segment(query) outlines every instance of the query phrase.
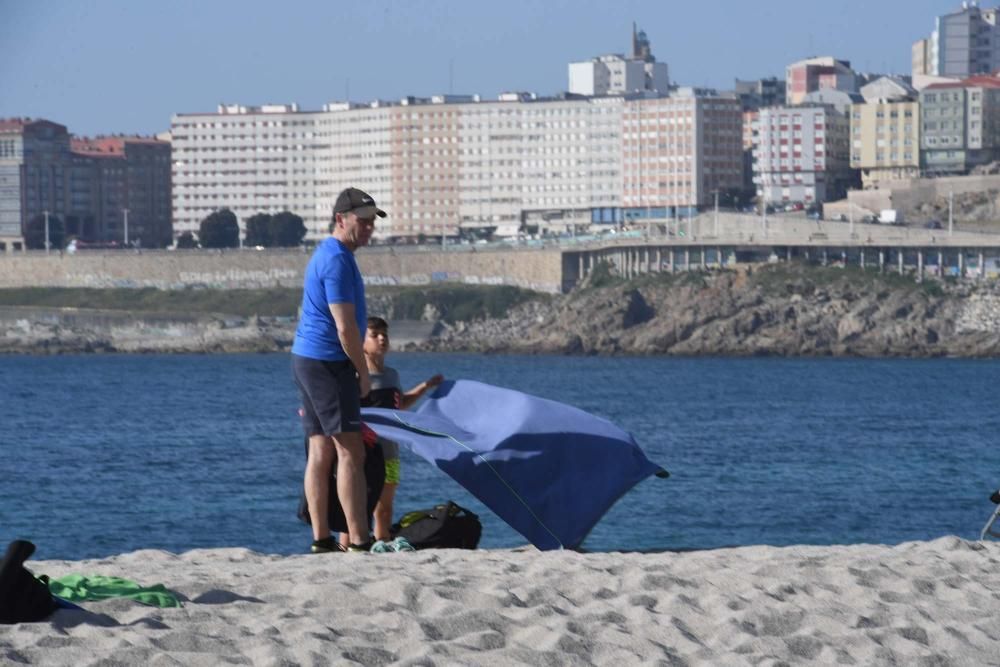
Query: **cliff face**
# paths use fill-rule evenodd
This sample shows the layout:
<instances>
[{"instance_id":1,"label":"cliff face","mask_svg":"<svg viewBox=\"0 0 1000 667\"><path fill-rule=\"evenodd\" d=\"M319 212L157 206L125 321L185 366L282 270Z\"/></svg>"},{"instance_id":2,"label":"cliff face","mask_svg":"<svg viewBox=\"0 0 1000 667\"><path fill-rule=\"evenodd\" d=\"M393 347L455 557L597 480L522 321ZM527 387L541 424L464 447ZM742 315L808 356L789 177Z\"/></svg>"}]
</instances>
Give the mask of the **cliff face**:
<instances>
[{"instance_id":1,"label":"cliff face","mask_svg":"<svg viewBox=\"0 0 1000 667\"><path fill-rule=\"evenodd\" d=\"M715 355L961 357L1000 356L1000 286L991 281L981 285L967 284L915 283L910 279L836 268L822 269L783 264L742 272L694 273L647 276L625 283L606 275L566 296L542 295L510 308L503 317L471 319L469 303L453 304L452 312L440 303L415 304L412 294L405 299L390 292L372 297L368 311L391 320L414 319L421 306L423 322L399 327L396 349L416 350L614 355ZM8 307L0 309L0 352L49 353L76 352L236 352L279 351L290 349L295 325L291 318L238 317L219 315L160 314Z\"/></svg>"},{"instance_id":2,"label":"cliff face","mask_svg":"<svg viewBox=\"0 0 1000 667\"><path fill-rule=\"evenodd\" d=\"M197 315L158 313L135 313L68 308L2 307L0 311L0 353L50 354L104 352L148 353L195 352L258 352L277 351L290 347L295 325L289 318L247 318L219 315Z\"/></svg>"},{"instance_id":3,"label":"cliff face","mask_svg":"<svg viewBox=\"0 0 1000 667\"><path fill-rule=\"evenodd\" d=\"M539 303L523 304L503 320L489 320L447 327L426 345L426 349L565 353L574 354L846 356L995 356L1000 354L1000 292L994 287L919 285L910 280L839 269L813 269L785 266L768 267L751 273L724 273L659 276L601 287L587 286L546 306Z\"/></svg>"}]
</instances>

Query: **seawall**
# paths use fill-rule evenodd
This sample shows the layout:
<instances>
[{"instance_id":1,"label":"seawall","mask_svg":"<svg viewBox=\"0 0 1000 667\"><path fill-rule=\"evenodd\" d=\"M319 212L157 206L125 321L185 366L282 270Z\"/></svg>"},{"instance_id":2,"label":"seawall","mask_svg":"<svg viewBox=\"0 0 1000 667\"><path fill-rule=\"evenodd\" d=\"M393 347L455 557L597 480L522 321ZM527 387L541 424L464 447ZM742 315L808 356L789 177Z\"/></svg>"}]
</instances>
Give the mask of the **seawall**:
<instances>
[{"instance_id":1,"label":"seawall","mask_svg":"<svg viewBox=\"0 0 1000 667\"><path fill-rule=\"evenodd\" d=\"M310 256L309 252L296 249L259 251L250 250L126 251L51 253L34 252L0 255L0 288L40 287L95 288L153 288L169 290L194 288L245 289L301 286L304 269ZM373 285L421 285L446 281L474 284L510 285L546 292L559 292L562 286L562 253L557 249L492 248L441 251L418 247L402 249L373 247L364 249L356 255L367 284Z\"/></svg>"}]
</instances>

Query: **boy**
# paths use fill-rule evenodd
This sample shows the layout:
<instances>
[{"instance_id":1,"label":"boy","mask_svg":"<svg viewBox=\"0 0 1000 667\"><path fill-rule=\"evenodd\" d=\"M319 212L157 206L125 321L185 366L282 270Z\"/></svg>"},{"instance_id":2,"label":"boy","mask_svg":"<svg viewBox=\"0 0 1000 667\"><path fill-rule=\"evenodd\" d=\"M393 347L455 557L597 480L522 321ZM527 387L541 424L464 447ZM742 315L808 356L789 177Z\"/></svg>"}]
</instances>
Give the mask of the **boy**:
<instances>
[{"instance_id":1,"label":"boy","mask_svg":"<svg viewBox=\"0 0 1000 667\"><path fill-rule=\"evenodd\" d=\"M362 407L374 407L406 410L415 404L428 390L440 385L444 379L442 375L437 374L406 392L402 391L398 372L384 363L390 347L387 321L379 317L368 317L367 329L363 344L363 350L371 383L370 393L362 401ZM399 447L397 443L379 438L385 460L386 474L382 492L374 510L374 537L391 550L413 550L403 537L390 542L390 528L392 521L394 497L400 478ZM348 539L343 533L340 538L343 545Z\"/></svg>"}]
</instances>

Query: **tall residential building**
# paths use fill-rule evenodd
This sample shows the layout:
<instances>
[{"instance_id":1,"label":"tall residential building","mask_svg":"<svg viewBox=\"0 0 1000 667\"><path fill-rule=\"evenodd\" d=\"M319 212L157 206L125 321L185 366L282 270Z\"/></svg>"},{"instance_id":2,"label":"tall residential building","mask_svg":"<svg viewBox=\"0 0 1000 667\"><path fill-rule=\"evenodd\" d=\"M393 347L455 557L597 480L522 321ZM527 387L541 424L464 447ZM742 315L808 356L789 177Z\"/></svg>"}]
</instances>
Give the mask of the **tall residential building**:
<instances>
[{"instance_id":1,"label":"tall residential building","mask_svg":"<svg viewBox=\"0 0 1000 667\"><path fill-rule=\"evenodd\" d=\"M375 230L379 237L486 235L512 236L522 230L559 232L593 224L623 222L628 209L655 207L687 208L708 203L714 189L740 187L740 106L736 99L688 89L675 91L671 96L621 96L536 98L524 93L506 93L494 102L456 96L406 98L397 103L331 104L316 112L299 111L293 104L264 107L221 106L215 114L178 114L172 119L175 233L197 232L200 221L214 210L229 207L241 221L256 213L290 210L304 217L310 238L325 236L335 196L342 188L356 184L370 192L391 215Z\"/></svg>"},{"instance_id":2,"label":"tall residential building","mask_svg":"<svg viewBox=\"0 0 1000 667\"><path fill-rule=\"evenodd\" d=\"M850 62L827 56L810 58L790 64L786 69L786 93L785 104L792 105L803 103L807 94L822 89L832 89L852 93L858 90L857 76L850 66Z\"/></svg>"},{"instance_id":3,"label":"tall residential building","mask_svg":"<svg viewBox=\"0 0 1000 667\"><path fill-rule=\"evenodd\" d=\"M633 23L632 51L629 57L619 54L607 54L584 61L570 63L568 67L569 77L568 91L573 94L591 96L628 94L645 91L653 91L666 94L669 88L669 72L667 63L657 62L651 51L651 45L644 31L638 30Z\"/></svg>"},{"instance_id":4,"label":"tall residential building","mask_svg":"<svg viewBox=\"0 0 1000 667\"><path fill-rule=\"evenodd\" d=\"M62 218L72 210L75 202L71 195L77 189L68 187L73 169L69 148L69 135L65 126L43 120L19 119L0 120L0 241L6 250L23 245L23 230L28 221L46 211Z\"/></svg>"},{"instance_id":5,"label":"tall residential building","mask_svg":"<svg viewBox=\"0 0 1000 667\"><path fill-rule=\"evenodd\" d=\"M854 105L851 110L851 167L861 171L862 186L866 189L882 187L888 181L920 177L920 116L919 103L913 99L902 98L893 100L877 99L867 103Z\"/></svg>"},{"instance_id":6,"label":"tall residential building","mask_svg":"<svg viewBox=\"0 0 1000 667\"><path fill-rule=\"evenodd\" d=\"M65 126L45 120L14 119L0 121L0 241L5 249L20 246L25 224L46 211L62 220L68 233L92 242L124 241L124 209L132 208L130 241L140 241L149 247L170 243L170 149L168 143L146 138L124 137L78 140L71 137Z\"/></svg>"},{"instance_id":7,"label":"tall residential building","mask_svg":"<svg viewBox=\"0 0 1000 667\"><path fill-rule=\"evenodd\" d=\"M862 187L866 189L882 187L888 181L920 177L920 114L917 93L904 78L887 76L874 80L860 89L865 102L852 105L850 109L851 153L851 167L860 170Z\"/></svg>"},{"instance_id":8,"label":"tall residential building","mask_svg":"<svg viewBox=\"0 0 1000 667\"><path fill-rule=\"evenodd\" d=\"M767 202L796 202L807 203L827 201L844 197L854 177L850 169L848 144L849 122L846 116L829 105L816 106L794 106L765 108L760 110L754 139L754 181L757 186L757 194Z\"/></svg>"},{"instance_id":9,"label":"tall residential building","mask_svg":"<svg viewBox=\"0 0 1000 667\"><path fill-rule=\"evenodd\" d=\"M1000 160L1000 75L981 75L968 78L956 83L939 83L928 86L920 92L922 168L931 173L965 173L977 166Z\"/></svg>"},{"instance_id":10,"label":"tall residential building","mask_svg":"<svg viewBox=\"0 0 1000 667\"><path fill-rule=\"evenodd\" d=\"M170 143L141 137L109 137L94 139L74 139L63 126L46 120L13 119L0 121L0 242L8 249L21 245L25 224L46 211L62 220L67 233L86 241L124 241L124 209L130 209L130 241L139 241L148 246L162 246L170 243Z\"/></svg>"},{"instance_id":11,"label":"tall residential building","mask_svg":"<svg viewBox=\"0 0 1000 667\"><path fill-rule=\"evenodd\" d=\"M1000 69L1000 27L998 23L998 8L982 9L976 1L965 1L959 10L935 18L935 28L929 39L916 41L912 48L913 74L963 78Z\"/></svg>"},{"instance_id":12,"label":"tall residential building","mask_svg":"<svg viewBox=\"0 0 1000 667\"><path fill-rule=\"evenodd\" d=\"M143 137L113 136L106 137L71 139L71 150L78 163L83 157L88 164L93 198L87 214L74 216L68 220L67 232L86 240L106 241L119 240L154 247L165 247L173 242L171 219L171 150L169 142Z\"/></svg>"},{"instance_id":13,"label":"tall residential building","mask_svg":"<svg viewBox=\"0 0 1000 667\"><path fill-rule=\"evenodd\" d=\"M647 210L652 217L663 217L711 201L715 192L738 190L742 188L742 113L739 101L733 98L703 95L691 88L682 88L668 98L636 99L625 102L623 143L624 155L624 181L623 204L626 209L634 209L634 217L643 217Z\"/></svg>"}]
</instances>

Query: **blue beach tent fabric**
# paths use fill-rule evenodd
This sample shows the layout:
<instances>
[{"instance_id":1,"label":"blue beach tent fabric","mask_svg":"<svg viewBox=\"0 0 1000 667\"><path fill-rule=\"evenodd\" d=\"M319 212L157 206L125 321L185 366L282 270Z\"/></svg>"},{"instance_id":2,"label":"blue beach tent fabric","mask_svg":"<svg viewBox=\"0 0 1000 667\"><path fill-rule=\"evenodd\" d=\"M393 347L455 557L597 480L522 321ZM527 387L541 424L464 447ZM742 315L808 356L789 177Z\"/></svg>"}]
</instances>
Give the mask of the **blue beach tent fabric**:
<instances>
[{"instance_id":1,"label":"blue beach tent fabric","mask_svg":"<svg viewBox=\"0 0 1000 667\"><path fill-rule=\"evenodd\" d=\"M363 420L381 436L398 442L447 473L540 550L578 547L607 510L634 485L651 475L667 476L666 472L647 458L630 434L606 420L567 405L475 381L459 380L442 384L414 413L380 409L362 409Z\"/></svg>"}]
</instances>

